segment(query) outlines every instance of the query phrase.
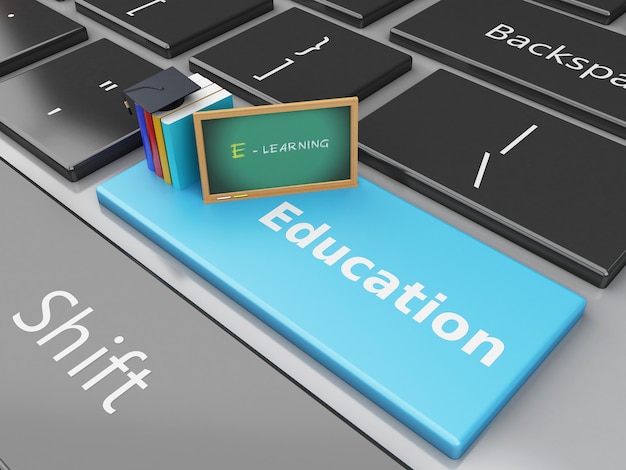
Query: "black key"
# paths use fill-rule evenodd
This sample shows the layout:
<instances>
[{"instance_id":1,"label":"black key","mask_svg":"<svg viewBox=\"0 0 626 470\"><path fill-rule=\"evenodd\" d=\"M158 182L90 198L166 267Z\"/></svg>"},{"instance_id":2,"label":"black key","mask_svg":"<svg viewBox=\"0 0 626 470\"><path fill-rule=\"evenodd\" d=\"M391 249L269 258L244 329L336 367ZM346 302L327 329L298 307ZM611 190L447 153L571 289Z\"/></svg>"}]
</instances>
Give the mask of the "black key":
<instances>
[{"instance_id":1,"label":"black key","mask_svg":"<svg viewBox=\"0 0 626 470\"><path fill-rule=\"evenodd\" d=\"M536 100L620 136L626 137L626 63L623 58L626 48L626 37L600 27L521 0L442 0L393 29L392 39L461 69Z\"/></svg>"},{"instance_id":2,"label":"black key","mask_svg":"<svg viewBox=\"0 0 626 470\"><path fill-rule=\"evenodd\" d=\"M536 0L536 1L553 6L591 20L605 24L609 24L626 11L626 1L622 0Z\"/></svg>"},{"instance_id":3,"label":"black key","mask_svg":"<svg viewBox=\"0 0 626 470\"><path fill-rule=\"evenodd\" d=\"M101 39L0 83L0 129L36 155L69 180L75 181L98 169L141 145L136 115L130 115L123 103L122 90L158 72L159 68L106 39Z\"/></svg>"},{"instance_id":4,"label":"black key","mask_svg":"<svg viewBox=\"0 0 626 470\"><path fill-rule=\"evenodd\" d=\"M332 1L326 0L295 0L295 1L339 19L351 25L362 28L403 6L411 2L413 0L336 0Z\"/></svg>"},{"instance_id":5,"label":"black key","mask_svg":"<svg viewBox=\"0 0 626 470\"><path fill-rule=\"evenodd\" d=\"M87 31L83 26L69 19L35 0L0 0L0 77L53 54L87 39Z\"/></svg>"},{"instance_id":6,"label":"black key","mask_svg":"<svg viewBox=\"0 0 626 470\"><path fill-rule=\"evenodd\" d=\"M363 161L460 212L598 286L605 287L626 262L626 184L626 147L445 71L437 71L394 100L362 120L359 127L360 155Z\"/></svg>"},{"instance_id":7,"label":"black key","mask_svg":"<svg viewBox=\"0 0 626 470\"><path fill-rule=\"evenodd\" d=\"M184 52L193 47L202 43L273 9L273 0L230 0L226 1L210 0L178 0L174 1L158 0L75 0L77 11L88 16L167 58L171 58Z\"/></svg>"},{"instance_id":8,"label":"black key","mask_svg":"<svg viewBox=\"0 0 626 470\"><path fill-rule=\"evenodd\" d=\"M201 73L230 91L240 95L255 103L274 103L354 96L363 99L411 69L411 56L297 8L292 8L259 24L190 58L190 71Z\"/></svg>"}]
</instances>

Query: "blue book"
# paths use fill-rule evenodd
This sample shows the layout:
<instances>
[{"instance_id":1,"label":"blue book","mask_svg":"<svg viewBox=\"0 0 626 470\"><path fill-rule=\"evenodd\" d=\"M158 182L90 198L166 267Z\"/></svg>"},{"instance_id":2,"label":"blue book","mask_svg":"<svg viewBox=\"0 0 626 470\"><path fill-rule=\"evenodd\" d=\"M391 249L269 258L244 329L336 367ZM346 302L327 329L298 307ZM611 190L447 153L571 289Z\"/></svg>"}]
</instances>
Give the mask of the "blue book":
<instances>
[{"instance_id":1,"label":"blue book","mask_svg":"<svg viewBox=\"0 0 626 470\"><path fill-rule=\"evenodd\" d=\"M139 105L135 104L135 108L139 126L144 151L148 167L151 171L155 171L151 149L150 145L150 141L145 119L144 110Z\"/></svg>"},{"instance_id":2,"label":"blue book","mask_svg":"<svg viewBox=\"0 0 626 470\"><path fill-rule=\"evenodd\" d=\"M192 78L203 88L187 96L183 104L174 110L156 113L153 116L160 125L160 131L162 135L165 153L164 157L167 162L171 184L177 189L182 189L200 180L197 147L193 119L194 112L231 108L233 107L233 99L231 94L219 86L196 74Z\"/></svg>"},{"instance_id":3,"label":"blue book","mask_svg":"<svg viewBox=\"0 0 626 470\"><path fill-rule=\"evenodd\" d=\"M96 188L101 203L218 288L419 435L452 458L459 458L523 383L580 318L585 306L584 298L463 233L361 177L358 187L209 204L203 204L200 183L176 191L140 165L135 165Z\"/></svg>"}]
</instances>

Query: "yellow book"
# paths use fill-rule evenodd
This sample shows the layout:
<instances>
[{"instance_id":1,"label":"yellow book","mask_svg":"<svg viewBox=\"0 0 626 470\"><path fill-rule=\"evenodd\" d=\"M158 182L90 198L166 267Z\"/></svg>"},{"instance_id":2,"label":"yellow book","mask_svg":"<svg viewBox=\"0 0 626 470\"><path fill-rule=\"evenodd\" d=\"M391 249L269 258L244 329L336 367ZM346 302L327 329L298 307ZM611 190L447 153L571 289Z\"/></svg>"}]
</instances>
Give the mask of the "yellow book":
<instances>
[{"instance_id":1,"label":"yellow book","mask_svg":"<svg viewBox=\"0 0 626 470\"><path fill-rule=\"evenodd\" d=\"M152 115L153 122L154 126L155 134L163 176L164 181L168 184L172 184L171 172L170 172L166 148L161 122L162 117L157 115Z\"/></svg>"}]
</instances>

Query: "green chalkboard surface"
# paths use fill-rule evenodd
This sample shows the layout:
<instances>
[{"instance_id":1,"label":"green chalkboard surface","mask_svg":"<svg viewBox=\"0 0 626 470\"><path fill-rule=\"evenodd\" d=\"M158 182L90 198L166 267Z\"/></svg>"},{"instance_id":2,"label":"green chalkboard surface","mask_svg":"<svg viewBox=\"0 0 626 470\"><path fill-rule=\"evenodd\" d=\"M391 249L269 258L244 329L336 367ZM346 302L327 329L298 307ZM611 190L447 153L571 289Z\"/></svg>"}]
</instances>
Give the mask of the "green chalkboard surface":
<instances>
[{"instance_id":1,"label":"green chalkboard surface","mask_svg":"<svg viewBox=\"0 0 626 470\"><path fill-rule=\"evenodd\" d=\"M352 97L231 109L194 113L194 121L204 202L213 202L297 192L357 186L357 152L358 98Z\"/></svg>"}]
</instances>

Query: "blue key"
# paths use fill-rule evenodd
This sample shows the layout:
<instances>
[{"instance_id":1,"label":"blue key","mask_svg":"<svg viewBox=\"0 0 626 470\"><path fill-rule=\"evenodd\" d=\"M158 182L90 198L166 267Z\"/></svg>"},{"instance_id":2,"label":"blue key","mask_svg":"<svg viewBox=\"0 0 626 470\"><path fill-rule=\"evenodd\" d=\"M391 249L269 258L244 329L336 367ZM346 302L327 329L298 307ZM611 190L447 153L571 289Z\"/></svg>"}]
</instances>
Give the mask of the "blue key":
<instances>
[{"instance_id":1,"label":"blue key","mask_svg":"<svg viewBox=\"0 0 626 470\"><path fill-rule=\"evenodd\" d=\"M178 191L164 184L141 163L107 181L97 189L100 202L224 292L411 429L452 458L460 457L508 400L583 314L585 299L402 200L363 178L357 187L203 205L200 184Z\"/></svg>"}]
</instances>

